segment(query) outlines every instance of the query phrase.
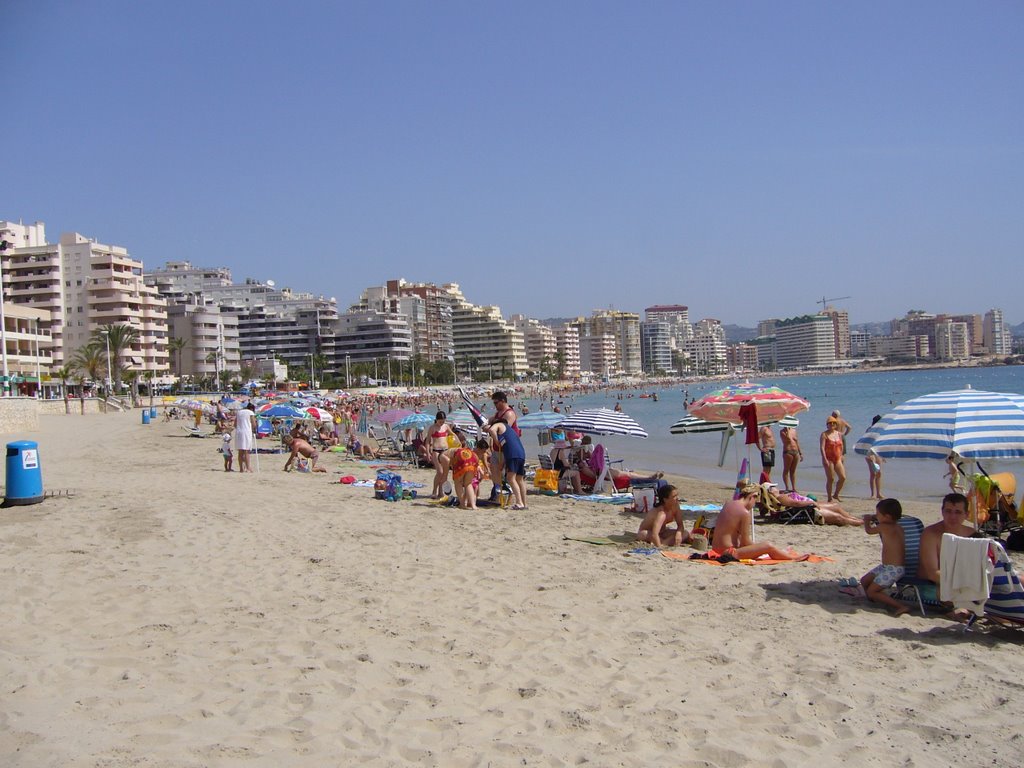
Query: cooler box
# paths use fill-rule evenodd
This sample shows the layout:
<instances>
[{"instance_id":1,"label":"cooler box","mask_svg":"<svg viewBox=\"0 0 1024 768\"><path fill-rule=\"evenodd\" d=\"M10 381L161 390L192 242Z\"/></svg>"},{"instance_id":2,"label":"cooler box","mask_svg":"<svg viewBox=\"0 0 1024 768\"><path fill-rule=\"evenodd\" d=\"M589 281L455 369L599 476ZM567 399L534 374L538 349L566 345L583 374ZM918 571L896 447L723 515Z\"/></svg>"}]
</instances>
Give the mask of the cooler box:
<instances>
[{"instance_id":1,"label":"cooler box","mask_svg":"<svg viewBox=\"0 0 1024 768\"><path fill-rule=\"evenodd\" d=\"M37 443L32 441L15 441L7 444L6 483L4 506L39 504L44 498L38 447Z\"/></svg>"}]
</instances>

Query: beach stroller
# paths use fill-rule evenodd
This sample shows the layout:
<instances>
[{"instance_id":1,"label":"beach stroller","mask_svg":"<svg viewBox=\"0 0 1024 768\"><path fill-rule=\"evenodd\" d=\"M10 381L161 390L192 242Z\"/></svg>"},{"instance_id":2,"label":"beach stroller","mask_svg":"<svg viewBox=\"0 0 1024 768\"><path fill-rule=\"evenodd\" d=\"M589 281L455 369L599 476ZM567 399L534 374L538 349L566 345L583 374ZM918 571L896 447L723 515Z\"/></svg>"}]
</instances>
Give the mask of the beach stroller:
<instances>
[{"instance_id":1,"label":"beach stroller","mask_svg":"<svg viewBox=\"0 0 1024 768\"><path fill-rule=\"evenodd\" d=\"M1004 533L1021 527L1020 513L1015 502L1015 476L1009 472L990 474L983 471L972 476L970 492L972 516L977 527L983 533L997 537Z\"/></svg>"}]
</instances>

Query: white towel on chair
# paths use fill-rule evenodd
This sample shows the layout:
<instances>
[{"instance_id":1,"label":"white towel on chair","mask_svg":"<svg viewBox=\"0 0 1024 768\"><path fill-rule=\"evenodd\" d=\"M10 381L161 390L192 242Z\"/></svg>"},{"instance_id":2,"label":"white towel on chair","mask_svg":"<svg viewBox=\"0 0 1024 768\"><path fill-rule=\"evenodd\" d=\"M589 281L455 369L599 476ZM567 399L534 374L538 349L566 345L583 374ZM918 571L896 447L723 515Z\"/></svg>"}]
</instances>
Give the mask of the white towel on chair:
<instances>
[{"instance_id":1,"label":"white towel on chair","mask_svg":"<svg viewBox=\"0 0 1024 768\"><path fill-rule=\"evenodd\" d=\"M940 556L940 574L939 595L941 600L952 602L954 607L972 610L978 616L983 615L985 601L988 599L994 575L994 570L989 557L989 540L982 538L967 538L944 533L942 537Z\"/></svg>"}]
</instances>

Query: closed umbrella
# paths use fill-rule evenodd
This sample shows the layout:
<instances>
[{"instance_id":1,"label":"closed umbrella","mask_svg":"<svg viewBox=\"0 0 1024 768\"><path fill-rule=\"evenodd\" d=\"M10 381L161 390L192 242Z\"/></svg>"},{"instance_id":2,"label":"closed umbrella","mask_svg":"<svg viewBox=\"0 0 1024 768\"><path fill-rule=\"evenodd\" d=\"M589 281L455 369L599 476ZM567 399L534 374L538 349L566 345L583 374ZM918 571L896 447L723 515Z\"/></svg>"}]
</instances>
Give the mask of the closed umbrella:
<instances>
[{"instance_id":1,"label":"closed umbrella","mask_svg":"<svg viewBox=\"0 0 1024 768\"><path fill-rule=\"evenodd\" d=\"M637 422L624 413L604 408L579 410L565 417L560 423L563 428L575 430L586 434L607 435L623 435L647 438L648 434Z\"/></svg>"}]
</instances>

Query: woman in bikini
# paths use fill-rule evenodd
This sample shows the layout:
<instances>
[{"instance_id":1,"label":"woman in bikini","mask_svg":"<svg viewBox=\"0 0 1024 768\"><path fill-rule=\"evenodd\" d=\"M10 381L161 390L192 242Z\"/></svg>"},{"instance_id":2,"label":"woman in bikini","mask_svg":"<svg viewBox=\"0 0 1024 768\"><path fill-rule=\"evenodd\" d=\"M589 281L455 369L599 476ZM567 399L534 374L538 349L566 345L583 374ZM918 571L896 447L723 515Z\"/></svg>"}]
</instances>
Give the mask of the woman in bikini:
<instances>
[{"instance_id":1,"label":"woman in bikini","mask_svg":"<svg viewBox=\"0 0 1024 768\"><path fill-rule=\"evenodd\" d=\"M846 473L843 461L843 435L839 427L839 420L831 415L826 421L826 430L820 434L819 445L823 467L826 475L826 487L827 501L841 501L840 494L845 483Z\"/></svg>"},{"instance_id":2,"label":"woman in bikini","mask_svg":"<svg viewBox=\"0 0 1024 768\"><path fill-rule=\"evenodd\" d=\"M447 463L441 461L442 457L449 448L448 439L451 431L445 423L446 415L444 411L438 411L433 425L429 428L431 449L430 458L436 469L433 486L432 499L440 499L442 494L441 490L448 471Z\"/></svg>"},{"instance_id":3,"label":"woman in bikini","mask_svg":"<svg viewBox=\"0 0 1024 768\"><path fill-rule=\"evenodd\" d=\"M796 491L796 470L803 457L799 442L796 428L790 427L783 427L780 432L783 448L783 485L786 490Z\"/></svg>"}]
</instances>

